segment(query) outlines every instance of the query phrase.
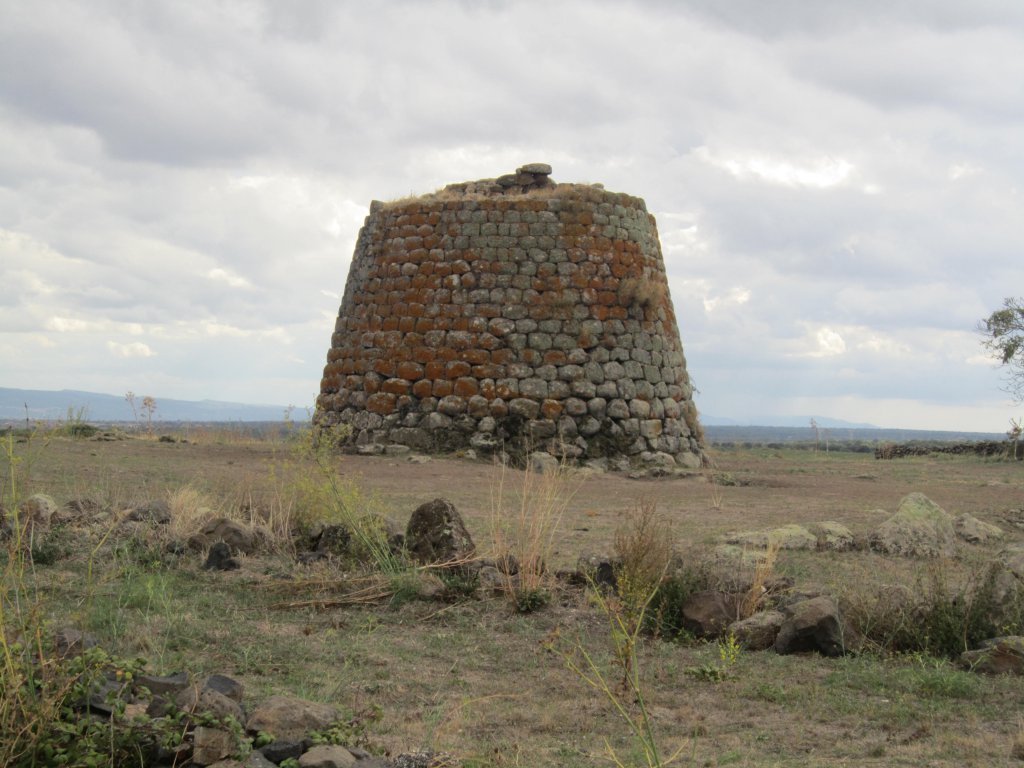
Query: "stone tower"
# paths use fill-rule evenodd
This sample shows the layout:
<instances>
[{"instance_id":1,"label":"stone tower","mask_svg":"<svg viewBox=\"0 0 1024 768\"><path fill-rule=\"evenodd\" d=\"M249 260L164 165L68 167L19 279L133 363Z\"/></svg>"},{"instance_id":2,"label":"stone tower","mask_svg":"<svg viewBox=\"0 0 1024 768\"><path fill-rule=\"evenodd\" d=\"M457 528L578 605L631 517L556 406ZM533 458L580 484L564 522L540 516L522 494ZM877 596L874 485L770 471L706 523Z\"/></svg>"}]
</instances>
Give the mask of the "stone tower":
<instances>
[{"instance_id":1,"label":"stone tower","mask_svg":"<svg viewBox=\"0 0 1024 768\"><path fill-rule=\"evenodd\" d=\"M315 419L318 425L348 424L353 446L403 444L417 450L439 452L473 447L477 452L539 450L574 459L605 458L617 467L653 462L700 467L704 446L667 282L655 221L640 198L605 191L600 185L554 184L549 165L536 163L495 179L453 184L436 193L388 203L374 201L358 237L321 384Z\"/></svg>"}]
</instances>

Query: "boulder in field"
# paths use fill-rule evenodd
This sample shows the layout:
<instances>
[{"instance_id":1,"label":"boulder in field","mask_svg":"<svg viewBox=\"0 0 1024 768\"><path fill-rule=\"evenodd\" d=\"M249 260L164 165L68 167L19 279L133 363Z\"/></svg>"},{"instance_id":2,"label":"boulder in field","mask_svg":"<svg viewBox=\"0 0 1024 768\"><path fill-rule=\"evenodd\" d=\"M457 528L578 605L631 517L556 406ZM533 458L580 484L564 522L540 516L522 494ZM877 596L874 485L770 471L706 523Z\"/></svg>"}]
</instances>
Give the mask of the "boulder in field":
<instances>
[{"instance_id":1,"label":"boulder in field","mask_svg":"<svg viewBox=\"0 0 1024 768\"><path fill-rule=\"evenodd\" d=\"M817 651L829 657L840 656L845 652L844 633L837 606L830 597L821 596L795 603L787 607L785 613L786 617L781 626L775 641L775 651L780 654Z\"/></svg>"},{"instance_id":2,"label":"boulder in field","mask_svg":"<svg viewBox=\"0 0 1024 768\"><path fill-rule=\"evenodd\" d=\"M453 504L445 499L439 498L418 507L413 513L406 529L406 545L410 554L418 563L425 564L463 563L475 557L475 547L471 537L460 515Z\"/></svg>"},{"instance_id":3,"label":"boulder in field","mask_svg":"<svg viewBox=\"0 0 1024 768\"><path fill-rule=\"evenodd\" d=\"M952 516L922 493L914 492L903 498L896 513L875 530L869 538L871 548L882 553L911 557L949 557L956 553L956 537Z\"/></svg>"}]
</instances>

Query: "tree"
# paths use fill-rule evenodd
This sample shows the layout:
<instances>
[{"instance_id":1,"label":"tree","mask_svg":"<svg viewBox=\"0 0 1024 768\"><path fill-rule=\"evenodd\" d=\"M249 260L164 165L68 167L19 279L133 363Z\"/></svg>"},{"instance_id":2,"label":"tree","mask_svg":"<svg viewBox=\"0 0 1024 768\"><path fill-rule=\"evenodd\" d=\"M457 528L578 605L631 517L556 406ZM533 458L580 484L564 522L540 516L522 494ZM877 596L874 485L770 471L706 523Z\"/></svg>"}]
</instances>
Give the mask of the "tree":
<instances>
[{"instance_id":1,"label":"tree","mask_svg":"<svg viewBox=\"0 0 1024 768\"><path fill-rule=\"evenodd\" d=\"M1024 401L1024 299L1011 297L1004 300L1003 308L994 312L978 326L985 338L983 344L1001 364L1007 367L1007 392L1018 402Z\"/></svg>"}]
</instances>

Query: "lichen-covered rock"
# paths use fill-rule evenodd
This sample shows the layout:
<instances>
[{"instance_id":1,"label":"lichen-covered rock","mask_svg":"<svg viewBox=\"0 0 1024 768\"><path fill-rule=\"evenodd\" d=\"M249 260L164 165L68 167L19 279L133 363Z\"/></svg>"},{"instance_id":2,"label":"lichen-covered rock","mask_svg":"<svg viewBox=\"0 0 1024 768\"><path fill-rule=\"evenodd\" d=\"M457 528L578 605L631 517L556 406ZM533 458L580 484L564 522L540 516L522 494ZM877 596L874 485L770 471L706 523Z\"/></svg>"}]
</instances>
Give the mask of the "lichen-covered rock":
<instances>
[{"instance_id":1,"label":"lichen-covered rock","mask_svg":"<svg viewBox=\"0 0 1024 768\"><path fill-rule=\"evenodd\" d=\"M420 564L442 563L465 563L475 556L475 546L461 516L451 502L445 499L439 498L418 507L413 513L406 529L406 546L410 554Z\"/></svg>"},{"instance_id":2,"label":"lichen-covered rock","mask_svg":"<svg viewBox=\"0 0 1024 768\"><path fill-rule=\"evenodd\" d=\"M272 696L264 701L255 708L246 722L246 730L250 733L260 733L271 734L276 740L301 741L310 732L324 729L337 719L339 712L332 706L289 696Z\"/></svg>"},{"instance_id":3,"label":"lichen-covered rock","mask_svg":"<svg viewBox=\"0 0 1024 768\"><path fill-rule=\"evenodd\" d=\"M965 541L972 544L983 544L993 541L997 541L1003 538L1004 532L998 526L982 521L968 513L964 513L954 517L953 526L956 534Z\"/></svg>"},{"instance_id":4,"label":"lichen-covered rock","mask_svg":"<svg viewBox=\"0 0 1024 768\"><path fill-rule=\"evenodd\" d=\"M54 516L58 510L57 504L50 496L43 494L34 494L19 504L17 522L26 533L41 533L49 530Z\"/></svg>"},{"instance_id":5,"label":"lichen-covered rock","mask_svg":"<svg viewBox=\"0 0 1024 768\"><path fill-rule=\"evenodd\" d=\"M871 548L882 553L913 557L949 557L956 553L956 535L953 525L953 517L922 493L914 492L903 498L896 513L871 534L869 538Z\"/></svg>"},{"instance_id":6,"label":"lichen-covered rock","mask_svg":"<svg viewBox=\"0 0 1024 768\"><path fill-rule=\"evenodd\" d=\"M148 501L128 511L126 519L133 522L148 523L163 525L170 523L171 519L171 509L168 501L160 499Z\"/></svg>"},{"instance_id":7,"label":"lichen-covered rock","mask_svg":"<svg viewBox=\"0 0 1024 768\"><path fill-rule=\"evenodd\" d=\"M753 651L764 650L773 646L780 629L785 620L785 616L781 611L769 610L756 613L747 618L730 624L727 632L732 635L747 649Z\"/></svg>"},{"instance_id":8,"label":"lichen-covered rock","mask_svg":"<svg viewBox=\"0 0 1024 768\"><path fill-rule=\"evenodd\" d=\"M850 529L841 523L833 521L822 521L811 524L806 528L816 537L818 550L843 552L855 549L857 541Z\"/></svg>"},{"instance_id":9,"label":"lichen-covered rock","mask_svg":"<svg viewBox=\"0 0 1024 768\"><path fill-rule=\"evenodd\" d=\"M206 549L218 542L224 542L229 548L232 554L252 554L256 550L257 538L252 528L232 519L224 517L217 517L203 524L200 530L189 539L189 546L196 550Z\"/></svg>"},{"instance_id":10,"label":"lichen-covered rock","mask_svg":"<svg viewBox=\"0 0 1024 768\"><path fill-rule=\"evenodd\" d=\"M972 671L989 674L1005 674L1020 675L1024 674L1024 636L1005 636L984 641L978 649L966 651L960 657L961 664Z\"/></svg>"},{"instance_id":11,"label":"lichen-covered rock","mask_svg":"<svg viewBox=\"0 0 1024 768\"><path fill-rule=\"evenodd\" d=\"M791 550L814 550L817 546L818 538L806 528L797 524L790 524L769 530L733 533L726 536L726 543L735 546L764 549L771 543L780 549Z\"/></svg>"}]
</instances>

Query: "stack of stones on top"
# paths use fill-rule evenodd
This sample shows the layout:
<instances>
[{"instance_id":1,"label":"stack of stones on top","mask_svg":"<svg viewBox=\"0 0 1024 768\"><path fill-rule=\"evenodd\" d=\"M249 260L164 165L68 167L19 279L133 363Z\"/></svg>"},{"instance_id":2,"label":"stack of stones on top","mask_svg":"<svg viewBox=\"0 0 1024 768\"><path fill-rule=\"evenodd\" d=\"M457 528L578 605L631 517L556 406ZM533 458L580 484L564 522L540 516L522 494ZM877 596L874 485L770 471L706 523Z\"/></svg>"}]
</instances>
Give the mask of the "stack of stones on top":
<instances>
[{"instance_id":1,"label":"stack of stones on top","mask_svg":"<svg viewBox=\"0 0 1024 768\"><path fill-rule=\"evenodd\" d=\"M451 184L444 188L443 193L448 193L462 195L481 195L486 196L520 194L536 189L540 189L556 186L550 176L552 168L549 164L541 163L530 163L516 169L516 173L503 175L495 179L489 179Z\"/></svg>"},{"instance_id":2,"label":"stack of stones on top","mask_svg":"<svg viewBox=\"0 0 1024 768\"><path fill-rule=\"evenodd\" d=\"M472 449L480 453L542 451L567 459L605 461L611 466L635 465L700 467L704 446L654 220L641 199L588 184L553 184L549 165L538 163L521 166L514 175L452 185L435 194L373 205L358 238L324 370L314 423L321 427L349 426L351 446L363 450L395 444L426 453Z\"/></svg>"}]
</instances>

